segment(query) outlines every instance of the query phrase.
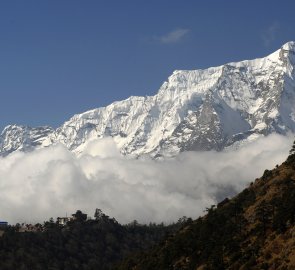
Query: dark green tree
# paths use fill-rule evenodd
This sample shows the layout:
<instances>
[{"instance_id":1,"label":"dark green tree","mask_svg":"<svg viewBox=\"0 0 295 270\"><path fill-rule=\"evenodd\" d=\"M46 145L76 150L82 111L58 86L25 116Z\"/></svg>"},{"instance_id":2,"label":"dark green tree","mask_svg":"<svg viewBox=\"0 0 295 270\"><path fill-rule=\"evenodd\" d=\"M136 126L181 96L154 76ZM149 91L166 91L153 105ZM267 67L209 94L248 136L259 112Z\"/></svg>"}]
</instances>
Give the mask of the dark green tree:
<instances>
[{"instance_id":1,"label":"dark green tree","mask_svg":"<svg viewBox=\"0 0 295 270\"><path fill-rule=\"evenodd\" d=\"M96 208L94 215L94 218L97 220L101 219L103 216L104 215L101 209Z\"/></svg>"},{"instance_id":2,"label":"dark green tree","mask_svg":"<svg viewBox=\"0 0 295 270\"><path fill-rule=\"evenodd\" d=\"M75 214L72 215L76 220L82 222L87 220L87 214L84 214L81 210L77 210Z\"/></svg>"}]
</instances>

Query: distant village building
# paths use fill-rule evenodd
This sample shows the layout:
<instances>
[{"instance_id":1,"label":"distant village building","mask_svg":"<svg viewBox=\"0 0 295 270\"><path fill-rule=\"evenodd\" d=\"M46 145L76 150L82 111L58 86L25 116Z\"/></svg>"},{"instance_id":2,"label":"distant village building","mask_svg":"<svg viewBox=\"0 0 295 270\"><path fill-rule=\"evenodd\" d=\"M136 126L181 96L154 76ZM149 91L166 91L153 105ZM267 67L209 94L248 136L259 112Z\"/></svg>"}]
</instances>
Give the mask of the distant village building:
<instances>
[{"instance_id":1,"label":"distant village building","mask_svg":"<svg viewBox=\"0 0 295 270\"><path fill-rule=\"evenodd\" d=\"M43 231L42 225L40 224L34 224L36 225L23 223L18 225L18 232L22 233L25 232L34 232Z\"/></svg>"},{"instance_id":2,"label":"distant village building","mask_svg":"<svg viewBox=\"0 0 295 270\"><path fill-rule=\"evenodd\" d=\"M58 217L57 219L57 223L60 225L66 225L67 223L68 222L74 219L73 217Z\"/></svg>"},{"instance_id":3,"label":"distant village building","mask_svg":"<svg viewBox=\"0 0 295 270\"><path fill-rule=\"evenodd\" d=\"M4 221L0 221L0 231L2 228L2 230L6 228L8 226L8 222Z\"/></svg>"},{"instance_id":4,"label":"distant village building","mask_svg":"<svg viewBox=\"0 0 295 270\"><path fill-rule=\"evenodd\" d=\"M72 214L73 219L75 220L82 221L86 221L87 219L87 214L84 214L81 210L77 210L75 214Z\"/></svg>"},{"instance_id":5,"label":"distant village building","mask_svg":"<svg viewBox=\"0 0 295 270\"><path fill-rule=\"evenodd\" d=\"M67 224L69 222L75 220L81 221L85 221L88 220L87 215L88 214L85 214L81 211L79 210L78 209L74 215L73 213L71 217L59 217L57 218L57 222L58 224L63 226Z\"/></svg>"}]
</instances>

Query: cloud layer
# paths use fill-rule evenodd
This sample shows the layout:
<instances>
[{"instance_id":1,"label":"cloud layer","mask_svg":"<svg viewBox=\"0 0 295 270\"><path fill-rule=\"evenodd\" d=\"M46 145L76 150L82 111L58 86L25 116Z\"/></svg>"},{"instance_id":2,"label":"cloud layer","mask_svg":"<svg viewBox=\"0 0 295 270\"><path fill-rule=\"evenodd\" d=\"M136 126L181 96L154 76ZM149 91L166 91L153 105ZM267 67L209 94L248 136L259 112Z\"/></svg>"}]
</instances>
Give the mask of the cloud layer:
<instances>
[{"instance_id":1,"label":"cloud layer","mask_svg":"<svg viewBox=\"0 0 295 270\"><path fill-rule=\"evenodd\" d=\"M129 222L135 219L141 222L172 222L185 215L195 218L203 214L204 209L224 197L232 195L243 189L250 182L261 175L265 169L270 169L285 160L292 143L292 138L276 135L272 135L265 138L260 139L242 148L221 153L211 152L190 152L184 153L173 159L161 161L128 159L120 156L112 139L104 139L90 142L83 155L77 157L61 145L54 146L29 153L14 153L4 158L0 158L0 220L6 220L11 223L22 222L41 222L53 217L68 215L79 209L93 215L95 208L100 208L107 214L114 217L121 222Z\"/></svg>"},{"instance_id":2,"label":"cloud layer","mask_svg":"<svg viewBox=\"0 0 295 270\"><path fill-rule=\"evenodd\" d=\"M180 41L188 34L190 30L188 29L180 28L178 28L162 36L157 38L161 43L166 44L176 43Z\"/></svg>"}]
</instances>

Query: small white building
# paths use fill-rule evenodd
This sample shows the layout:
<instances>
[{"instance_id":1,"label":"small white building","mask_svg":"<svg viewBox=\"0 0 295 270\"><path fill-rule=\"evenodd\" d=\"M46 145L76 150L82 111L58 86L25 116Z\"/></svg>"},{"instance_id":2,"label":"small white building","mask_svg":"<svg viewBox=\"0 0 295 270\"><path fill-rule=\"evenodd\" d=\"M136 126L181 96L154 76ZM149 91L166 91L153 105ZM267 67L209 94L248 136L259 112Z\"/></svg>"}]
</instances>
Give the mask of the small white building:
<instances>
[{"instance_id":1,"label":"small white building","mask_svg":"<svg viewBox=\"0 0 295 270\"><path fill-rule=\"evenodd\" d=\"M68 222L74 219L72 218L74 217L58 217L57 219L57 223L60 225L66 225L67 223Z\"/></svg>"}]
</instances>

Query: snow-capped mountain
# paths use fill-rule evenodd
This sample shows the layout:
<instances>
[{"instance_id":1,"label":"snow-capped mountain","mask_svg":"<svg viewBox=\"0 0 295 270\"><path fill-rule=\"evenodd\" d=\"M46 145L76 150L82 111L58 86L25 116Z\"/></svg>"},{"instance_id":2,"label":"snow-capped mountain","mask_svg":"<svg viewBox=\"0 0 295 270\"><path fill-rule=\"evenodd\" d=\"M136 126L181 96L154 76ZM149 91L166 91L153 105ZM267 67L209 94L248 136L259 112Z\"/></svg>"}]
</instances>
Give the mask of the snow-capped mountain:
<instances>
[{"instance_id":1,"label":"snow-capped mountain","mask_svg":"<svg viewBox=\"0 0 295 270\"><path fill-rule=\"evenodd\" d=\"M6 155L17 150L28 151L58 143L64 144L72 151L77 153L82 152L85 145L91 139L112 136L122 154L139 156L147 154L153 157L164 156L173 156L182 151L193 150L221 150L230 146L237 146L241 143L275 132L283 134L295 131L295 42L288 42L275 52L264 58L227 64L202 70L176 70L161 87L155 96L139 97L133 96L125 100L113 103L106 107L96 109L75 115L61 126L55 130L49 127L40 127L34 128L12 125L6 127L0 137L0 155Z\"/></svg>"}]
</instances>

